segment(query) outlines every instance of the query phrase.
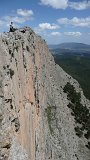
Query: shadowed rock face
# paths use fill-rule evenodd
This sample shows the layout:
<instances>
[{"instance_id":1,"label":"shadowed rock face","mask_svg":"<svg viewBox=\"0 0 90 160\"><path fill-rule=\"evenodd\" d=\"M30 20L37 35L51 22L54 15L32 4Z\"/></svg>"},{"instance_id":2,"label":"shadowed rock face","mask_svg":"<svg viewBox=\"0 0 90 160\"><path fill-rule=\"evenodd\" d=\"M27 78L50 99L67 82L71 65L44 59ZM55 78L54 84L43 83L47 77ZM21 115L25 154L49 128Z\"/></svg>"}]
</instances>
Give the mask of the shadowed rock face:
<instances>
[{"instance_id":1,"label":"shadowed rock face","mask_svg":"<svg viewBox=\"0 0 90 160\"><path fill-rule=\"evenodd\" d=\"M81 103L86 104L89 109L90 103L84 96L82 91L79 86L78 82L66 73L57 65L56 65L52 56L49 52L48 48L44 40L43 40L33 32L30 28L26 27L27 28L20 29L12 33L5 33L0 36L0 160L90 160L90 150L85 145L87 144L87 140L84 136L80 138L77 136L74 129L76 125L74 117L71 114L71 109L67 107L69 100L67 99L67 95L63 90L64 86L69 82L74 85L76 91L81 93Z\"/></svg>"}]
</instances>

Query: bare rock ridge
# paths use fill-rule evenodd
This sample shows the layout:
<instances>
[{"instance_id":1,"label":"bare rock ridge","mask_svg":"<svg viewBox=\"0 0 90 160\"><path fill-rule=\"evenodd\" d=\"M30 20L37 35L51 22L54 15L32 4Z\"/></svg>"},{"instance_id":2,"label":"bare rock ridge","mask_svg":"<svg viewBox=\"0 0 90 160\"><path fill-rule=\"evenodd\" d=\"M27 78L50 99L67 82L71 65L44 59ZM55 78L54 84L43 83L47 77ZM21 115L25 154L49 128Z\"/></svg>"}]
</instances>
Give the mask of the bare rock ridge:
<instances>
[{"instance_id":1,"label":"bare rock ridge","mask_svg":"<svg viewBox=\"0 0 90 160\"><path fill-rule=\"evenodd\" d=\"M29 27L25 27L16 31L12 33L5 33L0 36L0 160L90 160L90 102L84 97L83 92L79 85L77 81L75 80L56 64L55 64L53 56L51 55L47 46L44 40L40 37L35 34ZM77 109L78 103L81 108L76 111L75 105ZM75 97L79 97L76 104ZM73 91L69 92L70 87ZM75 96L72 97L73 93ZM85 115L84 112L84 108L85 110Z\"/></svg>"}]
</instances>

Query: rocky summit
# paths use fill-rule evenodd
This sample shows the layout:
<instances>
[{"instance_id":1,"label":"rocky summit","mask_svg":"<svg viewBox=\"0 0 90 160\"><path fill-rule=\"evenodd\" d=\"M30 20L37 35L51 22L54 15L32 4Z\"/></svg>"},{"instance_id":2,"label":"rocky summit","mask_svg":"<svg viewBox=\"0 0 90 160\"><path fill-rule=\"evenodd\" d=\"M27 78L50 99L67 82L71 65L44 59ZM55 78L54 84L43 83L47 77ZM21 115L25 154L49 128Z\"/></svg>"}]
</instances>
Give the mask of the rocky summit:
<instances>
[{"instance_id":1,"label":"rocky summit","mask_svg":"<svg viewBox=\"0 0 90 160\"><path fill-rule=\"evenodd\" d=\"M76 80L75 80L56 64L55 65L54 59L49 50L45 41L39 36L34 33L31 28L25 27L12 32L4 33L0 35L0 160L90 160L90 102L86 99L80 86Z\"/></svg>"}]
</instances>

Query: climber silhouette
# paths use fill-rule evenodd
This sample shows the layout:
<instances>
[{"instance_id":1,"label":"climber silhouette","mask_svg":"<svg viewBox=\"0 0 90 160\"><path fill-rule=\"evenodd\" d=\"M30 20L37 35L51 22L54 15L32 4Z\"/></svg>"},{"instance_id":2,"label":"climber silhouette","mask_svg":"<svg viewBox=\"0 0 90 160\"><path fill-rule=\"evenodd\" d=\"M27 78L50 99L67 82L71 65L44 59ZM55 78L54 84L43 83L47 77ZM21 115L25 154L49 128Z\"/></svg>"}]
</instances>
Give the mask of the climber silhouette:
<instances>
[{"instance_id":1,"label":"climber silhouette","mask_svg":"<svg viewBox=\"0 0 90 160\"><path fill-rule=\"evenodd\" d=\"M13 27L13 22L11 22L10 27L10 32L14 32L16 29L17 31L17 29Z\"/></svg>"}]
</instances>

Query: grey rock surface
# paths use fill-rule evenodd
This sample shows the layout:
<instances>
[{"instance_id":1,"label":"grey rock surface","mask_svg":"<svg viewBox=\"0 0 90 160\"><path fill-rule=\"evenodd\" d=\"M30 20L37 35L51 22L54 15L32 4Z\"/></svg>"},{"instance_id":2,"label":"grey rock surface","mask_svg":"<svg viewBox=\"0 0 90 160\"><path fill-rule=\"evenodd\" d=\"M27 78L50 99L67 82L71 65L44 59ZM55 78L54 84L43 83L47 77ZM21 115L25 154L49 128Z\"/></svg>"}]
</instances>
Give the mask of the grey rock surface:
<instances>
[{"instance_id":1,"label":"grey rock surface","mask_svg":"<svg viewBox=\"0 0 90 160\"><path fill-rule=\"evenodd\" d=\"M90 102L85 97L82 90L79 85L77 81L75 80L56 64L55 65L54 59L49 50L44 40L39 36L34 33L31 28L26 27L11 33L5 33L0 36L0 160L90 160L90 150L86 146L88 140L84 137L79 138L76 134L74 129L76 124L74 118L71 114L71 110L67 106L69 102L67 98L67 94L63 90L64 86L69 82L75 87L76 91L81 93L81 100L82 104L87 106L90 110ZM48 114L52 116L48 120Z\"/></svg>"}]
</instances>

